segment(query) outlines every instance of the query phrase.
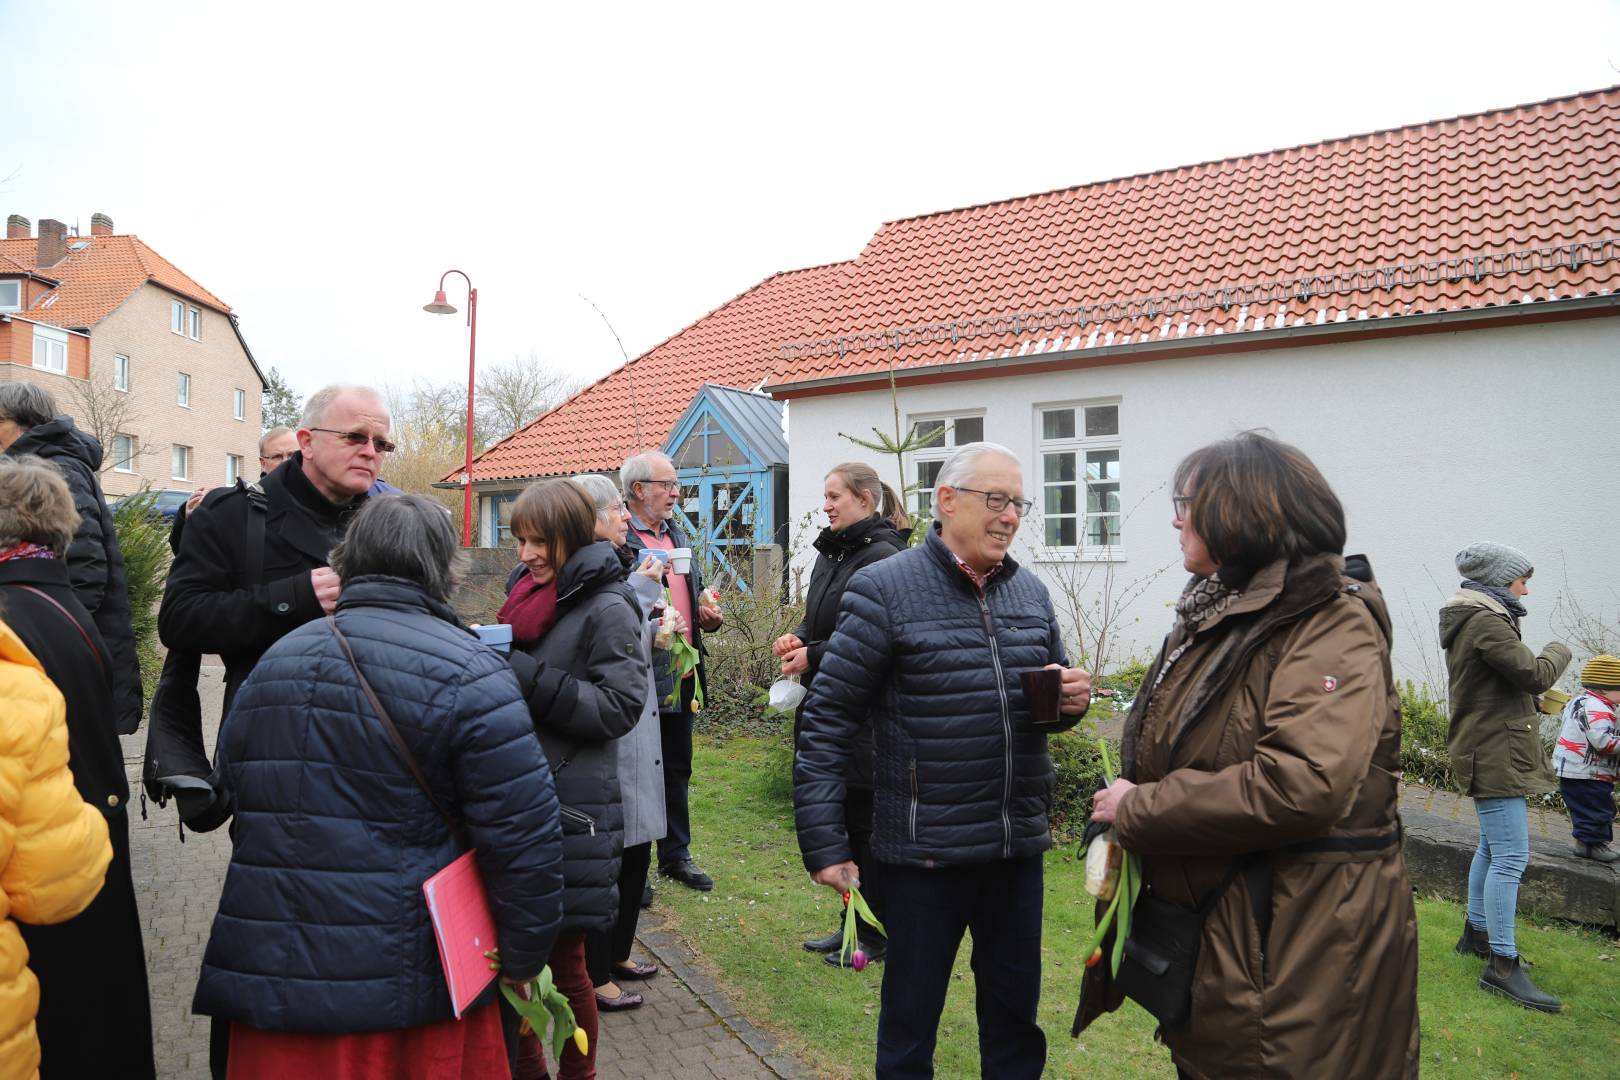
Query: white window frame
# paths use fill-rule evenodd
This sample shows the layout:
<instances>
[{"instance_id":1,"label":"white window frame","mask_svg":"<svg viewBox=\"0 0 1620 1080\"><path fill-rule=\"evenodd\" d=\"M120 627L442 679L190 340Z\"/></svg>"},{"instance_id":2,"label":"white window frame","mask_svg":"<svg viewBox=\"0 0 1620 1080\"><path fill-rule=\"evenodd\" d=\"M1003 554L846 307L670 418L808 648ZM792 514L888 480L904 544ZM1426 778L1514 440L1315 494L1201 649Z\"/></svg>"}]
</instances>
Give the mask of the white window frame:
<instances>
[{"instance_id":1,"label":"white window frame","mask_svg":"<svg viewBox=\"0 0 1620 1080\"><path fill-rule=\"evenodd\" d=\"M935 487L922 487L921 472L923 467L932 464L942 465L958 446L983 439L985 412L981 410L954 410L949 412L908 415L908 431L917 431L927 424L943 423L943 436L942 445L911 451L907 478L908 486L914 486L909 499L913 513L922 517L931 517ZM981 430L978 439L958 437L956 424L965 421L978 421Z\"/></svg>"},{"instance_id":2,"label":"white window frame","mask_svg":"<svg viewBox=\"0 0 1620 1080\"><path fill-rule=\"evenodd\" d=\"M111 442L111 452L113 460L113 468L115 472L128 474L134 472L133 463L136 451L136 441L134 436L121 433L113 435ZM119 448L120 439L126 444L127 452L120 457Z\"/></svg>"},{"instance_id":3,"label":"white window frame","mask_svg":"<svg viewBox=\"0 0 1620 1080\"><path fill-rule=\"evenodd\" d=\"M7 300L0 297L0 312L13 312L22 310L23 287L24 283L20 280L14 280L0 281L0 290L15 290L15 300Z\"/></svg>"},{"instance_id":4,"label":"white window frame","mask_svg":"<svg viewBox=\"0 0 1620 1080\"><path fill-rule=\"evenodd\" d=\"M181 407L190 409L191 393L191 377L189 373L178 371L176 387L176 403Z\"/></svg>"},{"instance_id":5,"label":"white window frame","mask_svg":"<svg viewBox=\"0 0 1620 1080\"><path fill-rule=\"evenodd\" d=\"M244 389L238 388L233 390L233 418L238 421L242 421L245 417L245 403L246 393Z\"/></svg>"},{"instance_id":6,"label":"white window frame","mask_svg":"<svg viewBox=\"0 0 1620 1080\"><path fill-rule=\"evenodd\" d=\"M1032 430L1035 437L1034 476L1036 503L1040 511L1040 545L1048 554L1094 561L1123 560L1124 489L1119 474L1125 456L1122 449L1123 407L1119 397L1035 404ZM1086 435L1085 409L1114 407L1119 418L1114 435ZM1049 455L1074 454L1074 478L1070 480L1047 480ZM1073 412L1074 430L1071 436L1046 437L1046 413ZM1093 518L1112 518L1116 522L1112 545L1091 544ZM1112 476L1092 476L1087 459L1088 453L1116 453ZM1073 512L1055 513L1049 502L1055 490L1072 484L1076 493ZM1090 496L1093 483L1103 490L1113 487L1116 494L1114 510L1091 509ZM1049 529L1053 523L1072 519L1075 531L1075 544L1053 543Z\"/></svg>"},{"instance_id":7,"label":"white window frame","mask_svg":"<svg viewBox=\"0 0 1620 1080\"><path fill-rule=\"evenodd\" d=\"M191 340L201 341L201 313L198 307L187 307L187 335Z\"/></svg>"},{"instance_id":8,"label":"white window frame","mask_svg":"<svg viewBox=\"0 0 1620 1080\"><path fill-rule=\"evenodd\" d=\"M241 476L244 460L242 456L233 454L226 454L225 483L228 486L234 485Z\"/></svg>"},{"instance_id":9,"label":"white window frame","mask_svg":"<svg viewBox=\"0 0 1620 1080\"><path fill-rule=\"evenodd\" d=\"M179 481L190 481L190 468L192 461L192 447L180 444L171 444L171 479ZM177 463L180 467L177 471L175 467Z\"/></svg>"},{"instance_id":10,"label":"white window frame","mask_svg":"<svg viewBox=\"0 0 1620 1080\"><path fill-rule=\"evenodd\" d=\"M175 300L171 302L171 333L184 336L185 332L185 306L183 302Z\"/></svg>"},{"instance_id":11,"label":"white window frame","mask_svg":"<svg viewBox=\"0 0 1620 1080\"><path fill-rule=\"evenodd\" d=\"M131 362L129 356L122 354L114 354L114 389L119 392L128 392L130 388L130 370Z\"/></svg>"},{"instance_id":12,"label":"white window frame","mask_svg":"<svg viewBox=\"0 0 1620 1080\"><path fill-rule=\"evenodd\" d=\"M68 332L56 328L35 324L33 328L32 366L37 369L63 374L67 374L68 352Z\"/></svg>"}]
</instances>

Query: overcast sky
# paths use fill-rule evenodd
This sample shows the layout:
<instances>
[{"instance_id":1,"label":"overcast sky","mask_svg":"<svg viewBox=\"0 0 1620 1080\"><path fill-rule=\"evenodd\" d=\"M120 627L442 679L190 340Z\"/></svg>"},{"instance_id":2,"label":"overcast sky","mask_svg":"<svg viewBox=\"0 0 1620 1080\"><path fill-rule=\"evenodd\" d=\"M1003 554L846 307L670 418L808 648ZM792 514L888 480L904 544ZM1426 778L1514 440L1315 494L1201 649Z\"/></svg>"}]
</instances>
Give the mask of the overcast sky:
<instances>
[{"instance_id":1,"label":"overcast sky","mask_svg":"<svg viewBox=\"0 0 1620 1080\"><path fill-rule=\"evenodd\" d=\"M635 356L773 272L854 257L883 220L1594 89L1620 82L1620 2L1244 4L829 3L789 5L289 2L268 4L0 0L9 108L0 141L0 212L81 223L104 211L231 304L262 367L277 367L302 394L334 380L395 384L465 378L465 322L420 311L446 267L466 269L480 290L480 362L530 353L588 379L620 363L617 345L580 293L602 306Z\"/></svg>"}]
</instances>

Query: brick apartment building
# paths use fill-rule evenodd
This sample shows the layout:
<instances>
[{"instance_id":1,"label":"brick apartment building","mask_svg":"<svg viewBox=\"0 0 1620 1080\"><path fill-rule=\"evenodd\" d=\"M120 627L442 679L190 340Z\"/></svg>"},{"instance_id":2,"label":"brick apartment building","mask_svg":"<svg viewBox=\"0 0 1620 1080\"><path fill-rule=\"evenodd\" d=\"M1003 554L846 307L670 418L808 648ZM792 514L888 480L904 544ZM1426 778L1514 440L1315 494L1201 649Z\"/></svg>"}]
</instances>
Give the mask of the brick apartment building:
<instances>
[{"instance_id":1,"label":"brick apartment building","mask_svg":"<svg viewBox=\"0 0 1620 1080\"><path fill-rule=\"evenodd\" d=\"M237 474L256 479L264 377L250 353L230 307L135 236L116 234L110 217L93 215L90 236L70 236L64 223L44 218L33 236L28 219L14 214L7 220L5 240L0 240L0 383L23 379L45 387L82 429L100 438L106 451L101 481L110 498L142 489L188 489L234 482Z\"/></svg>"}]
</instances>

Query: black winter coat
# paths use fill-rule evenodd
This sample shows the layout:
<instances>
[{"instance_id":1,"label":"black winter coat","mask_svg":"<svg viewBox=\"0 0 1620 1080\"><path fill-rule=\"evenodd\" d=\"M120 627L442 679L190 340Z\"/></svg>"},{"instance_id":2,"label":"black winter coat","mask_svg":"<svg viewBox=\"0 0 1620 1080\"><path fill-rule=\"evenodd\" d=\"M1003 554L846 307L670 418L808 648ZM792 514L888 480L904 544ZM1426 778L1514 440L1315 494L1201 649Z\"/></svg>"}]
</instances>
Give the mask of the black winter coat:
<instances>
[{"instance_id":1,"label":"black winter coat","mask_svg":"<svg viewBox=\"0 0 1620 1080\"><path fill-rule=\"evenodd\" d=\"M564 870L563 932L609 929L618 912L617 883L623 847L623 803L617 768L617 739L631 731L640 719L650 676L642 652L642 606L624 582L622 565L611 544L600 540L571 555L557 577L558 619L538 644L512 651L511 662L525 691L533 724L553 771L562 815Z\"/></svg>"},{"instance_id":2,"label":"black winter coat","mask_svg":"<svg viewBox=\"0 0 1620 1080\"><path fill-rule=\"evenodd\" d=\"M408 770L362 691L349 662L324 620L297 629L270 647L244 683L219 733L221 776L236 804L232 856L197 987L193 1011L271 1031L354 1032L403 1029L451 1019L453 1014L421 885L463 850ZM451 610L401 578L363 577L346 582L335 616L360 665L442 804L466 825L496 923L504 975L528 979L544 967L558 929L561 894L560 842L556 796L515 680L503 659L462 628Z\"/></svg>"},{"instance_id":3,"label":"black winter coat","mask_svg":"<svg viewBox=\"0 0 1620 1080\"><path fill-rule=\"evenodd\" d=\"M890 522L875 514L842 530L823 529L813 544L818 552L807 589L805 618L793 632L805 645L808 668L800 680L807 688L813 680L834 629L844 589L855 571L906 549L908 534L897 531ZM872 732L869 724L859 730L846 777L850 787L868 790L872 787ZM795 715L793 738L796 747L804 708L802 702Z\"/></svg>"},{"instance_id":4,"label":"black winter coat","mask_svg":"<svg viewBox=\"0 0 1620 1080\"><path fill-rule=\"evenodd\" d=\"M235 693L264 652L285 634L323 614L310 581L310 571L328 565L330 553L367 497L363 495L342 508L330 503L303 474L301 453L296 453L261 482L265 498L262 569L255 583L248 580L249 515L259 514L243 487L221 488L211 492L188 518L177 557L171 569L159 613L159 635L168 648L199 654L219 653L226 666L225 709L228 713Z\"/></svg>"},{"instance_id":5,"label":"black winter coat","mask_svg":"<svg viewBox=\"0 0 1620 1080\"><path fill-rule=\"evenodd\" d=\"M77 429L70 417L61 416L25 431L6 451L11 456L35 455L50 461L64 476L81 520L66 553L67 570L75 595L94 620L110 654L114 727L120 735L138 730L145 700L133 631L124 560L98 477L104 450L96 438Z\"/></svg>"},{"instance_id":6,"label":"black winter coat","mask_svg":"<svg viewBox=\"0 0 1620 1080\"><path fill-rule=\"evenodd\" d=\"M861 726L875 727L873 854L881 862L927 868L979 863L1033 855L1051 847L1048 814L1055 778L1044 731L1031 729L1019 679L1021 671L1066 662L1059 624L1044 585L1007 557L981 597L941 539L937 525L923 544L863 569L852 577L844 593L839 618L806 701L794 769L797 829L804 863L811 872L852 858L843 816L846 765Z\"/></svg>"},{"instance_id":7,"label":"black winter coat","mask_svg":"<svg viewBox=\"0 0 1620 1080\"><path fill-rule=\"evenodd\" d=\"M80 796L111 819L126 813L129 791L120 743L112 721L112 661L102 636L70 584L70 570L62 561L54 559L14 559L0 562L0 606L4 609L6 620L65 697L71 773ZM66 617L50 600L68 611Z\"/></svg>"}]
</instances>

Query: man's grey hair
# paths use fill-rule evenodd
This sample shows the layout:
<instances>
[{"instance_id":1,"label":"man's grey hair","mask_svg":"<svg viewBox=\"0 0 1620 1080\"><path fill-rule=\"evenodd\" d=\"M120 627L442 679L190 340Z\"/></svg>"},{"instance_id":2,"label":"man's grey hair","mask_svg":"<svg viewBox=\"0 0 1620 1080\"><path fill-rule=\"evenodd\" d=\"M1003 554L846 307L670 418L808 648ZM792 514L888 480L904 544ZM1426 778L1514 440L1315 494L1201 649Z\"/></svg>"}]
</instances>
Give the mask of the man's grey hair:
<instances>
[{"instance_id":1,"label":"man's grey hair","mask_svg":"<svg viewBox=\"0 0 1620 1080\"><path fill-rule=\"evenodd\" d=\"M268 430L262 434L258 444L258 453L260 457L264 456L267 443L273 439L290 434L294 434L293 429L284 425L279 425Z\"/></svg>"},{"instance_id":2,"label":"man's grey hair","mask_svg":"<svg viewBox=\"0 0 1620 1080\"><path fill-rule=\"evenodd\" d=\"M10 456L0 455L0 548L8 548L23 542L33 543L50 549L59 557L63 556L80 523L70 490L63 475L52 463L33 455Z\"/></svg>"},{"instance_id":3,"label":"man's grey hair","mask_svg":"<svg viewBox=\"0 0 1620 1080\"><path fill-rule=\"evenodd\" d=\"M971 486L974 482L980 461L986 457L997 456L1010 460L1016 465L1020 465L1017 455L1007 447L991 442L974 442L959 447L946 459L935 481L936 487L953 487Z\"/></svg>"},{"instance_id":4,"label":"man's grey hair","mask_svg":"<svg viewBox=\"0 0 1620 1080\"><path fill-rule=\"evenodd\" d=\"M384 413L388 413L386 402L382 395L374 388L358 385L331 385L318 390L307 400L299 425L302 430L320 426L324 423L327 412L339 397L346 394L352 394L365 397L378 405Z\"/></svg>"},{"instance_id":5,"label":"man's grey hair","mask_svg":"<svg viewBox=\"0 0 1620 1080\"><path fill-rule=\"evenodd\" d=\"M646 450L630 456L624 462L620 471L620 480L623 492L627 498L634 498L634 484L638 482L644 483L653 480L653 470L656 463L663 462L673 466L673 461L668 455L656 450Z\"/></svg>"},{"instance_id":6,"label":"man's grey hair","mask_svg":"<svg viewBox=\"0 0 1620 1080\"><path fill-rule=\"evenodd\" d=\"M351 523L343 541L331 552L330 564L345 586L354 578L369 575L385 575L404 579L422 587L433 598L447 603L462 575L465 557L460 548L456 531L444 506L432 498L408 494L371 496Z\"/></svg>"},{"instance_id":7,"label":"man's grey hair","mask_svg":"<svg viewBox=\"0 0 1620 1080\"><path fill-rule=\"evenodd\" d=\"M0 385L0 420L11 421L26 430L48 422L60 414L55 399L47 390L28 382L14 382Z\"/></svg>"},{"instance_id":8,"label":"man's grey hair","mask_svg":"<svg viewBox=\"0 0 1620 1080\"><path fill-rule=\"evenodd\" d=\"M623 505L623 499L619 490L609 478L600 474L578 474L569 479L584 489L594 502L598 519L603 520L614 507Z\"/></svg>"}]
</instances>

